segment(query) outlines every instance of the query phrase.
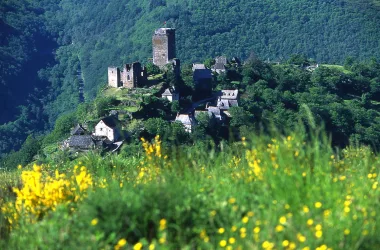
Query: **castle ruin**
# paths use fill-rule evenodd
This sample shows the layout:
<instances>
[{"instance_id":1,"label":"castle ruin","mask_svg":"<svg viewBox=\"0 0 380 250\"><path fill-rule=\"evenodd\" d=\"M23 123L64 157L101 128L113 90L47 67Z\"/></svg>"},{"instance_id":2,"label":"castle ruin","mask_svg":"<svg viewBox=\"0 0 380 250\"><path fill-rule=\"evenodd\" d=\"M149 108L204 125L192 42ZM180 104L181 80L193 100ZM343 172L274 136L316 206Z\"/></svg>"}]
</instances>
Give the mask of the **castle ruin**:
<instances>
[{"instance_id":1,"label":"castle ruin","mask_svg":"<svg viewBox=\"0 0 380 250\"><path fill-rule=\"evenodd\" d=\"M153 64L163 69L166 65L169 70L173 70L178 77L180 74L180 61L175 58L176 54L175 43L175 28L160 28L155 30L154 34L152 38L153 52ZM139 62L135 62L131 64L125 64L121 70L117 67L108 67L108 85L111 87L119 88L117 87L132 88L141 87L146 80L147 82L147 73L145 68Z\"/></svg>"},{"instance_id":2,"label":"castle ruin","mask_svg":"<svg viewBox=\"0 0 380 250\"><path fill-rule=\"evenodd\" d=\"M153 64L161 68L170 63L172 59L176 57L175 34L175 29L173 28L160 28L156 30L155 30L154 34L152 38L153 52Z\"/></svg>"},{"instance_id":3,"label":"castle ruin","mask_svg":"<svg viewBox=\"0 0 380 250\"><path fill-rule=\"evenodd\" d=\"M119 68L115 67L109 67L108 70L108 82L109 86L117 88L118 87L131 88L135 88L141 86L147 79L147 75L145 67L142 67L140 63L138 62L134 62L136 63L129 64L125 64L121 71Z\"/></svg>"}]
</instances>

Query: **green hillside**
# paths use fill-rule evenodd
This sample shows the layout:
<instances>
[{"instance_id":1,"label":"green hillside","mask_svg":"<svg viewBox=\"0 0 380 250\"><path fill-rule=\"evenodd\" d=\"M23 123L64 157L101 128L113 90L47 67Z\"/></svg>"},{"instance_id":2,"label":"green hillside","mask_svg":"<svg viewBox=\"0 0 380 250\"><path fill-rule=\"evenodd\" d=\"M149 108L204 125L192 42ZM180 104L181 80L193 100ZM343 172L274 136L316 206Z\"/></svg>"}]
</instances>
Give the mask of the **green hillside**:
<instances>
[{"instance_id":1,"label":"green hillside","mask_svg":"<svg viewBox=\"0 0 380 250\"><path fill-rule=\"evenodd\" d=\"M28 134L52 129L55 120L62 114L73 110L80 102L78 72L84 80L84 98L88 101L95 97L100 86L104 85L107 79L106 72L107 65L119 65L137 60L147 62L151 56L151 38L153 30L163 25L177 29L177 57L184 62L202 61L207 58L219 55L236 56L246 59L253 54L264 60L284 61L293 54L303 54L321 63L342 63L348 55L363 61L380 55L380 28L379 1L357 1L349 0L331 1L281 0L219 1L135 0L95 0L74 1L46 0L35 2L10 0L1 2L1 55L0 62L2 66L0 92L2 109L0 115L0 122L11 122L0 126L0 154L19 147ZM20 109L16 108L20 104L25 106ZM40 56L47 52L46 58Z\"/></svg>"}]
</instances>

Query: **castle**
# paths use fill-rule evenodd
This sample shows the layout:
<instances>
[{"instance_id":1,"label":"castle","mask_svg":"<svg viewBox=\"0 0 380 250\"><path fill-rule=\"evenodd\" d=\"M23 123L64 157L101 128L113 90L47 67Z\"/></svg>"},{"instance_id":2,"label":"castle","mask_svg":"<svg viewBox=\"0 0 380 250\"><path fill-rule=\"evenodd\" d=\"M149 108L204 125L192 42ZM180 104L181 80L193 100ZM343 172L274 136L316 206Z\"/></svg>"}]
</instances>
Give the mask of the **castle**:
<instances>
[{"instance_id":1,"label":"castle","mask_svg":"<svg viewBox=\"0 0 380 250\"><path fill-rule=\"evenodd\" d=\"M117 88L117 87L134 88L139 87L143 82L147 80L147 75L145 67L142 67L140 63L138 62L134 62L136 63L129 64L125 64L122 69L122 70L116 67L108 67L108 82L109 86Z\"/></svg>"},{"instance_id":2,"label":"castle","mask_svg":"<svg viewBox=\"0 0 380 250\"><path fill-rule=\"evenodd\" d=\"M177 59L175 59L176 54L175 37L175 28L158 28L154 33L152 38L153 54L153 64L161 68L161 69L170 64L171 69L178 75L180 71L180 61ZM125 64L121 70L117 67L108 67L108 86L117 88L120 87L129 88L133 88L140 87L147 79L147 73L145 67L142 67L139 62L135 62L130 64Z\"/></svg>"}]
</instances>

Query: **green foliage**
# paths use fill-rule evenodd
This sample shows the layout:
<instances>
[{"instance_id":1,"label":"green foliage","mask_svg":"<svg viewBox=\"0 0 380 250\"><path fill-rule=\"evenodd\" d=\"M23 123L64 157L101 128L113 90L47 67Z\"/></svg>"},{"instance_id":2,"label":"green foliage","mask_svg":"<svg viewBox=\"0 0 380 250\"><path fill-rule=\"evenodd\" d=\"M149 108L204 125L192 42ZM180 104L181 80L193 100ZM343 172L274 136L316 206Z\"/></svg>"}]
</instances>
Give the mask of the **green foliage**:
<instances>
[{"instance_id":1,"label":"green foliage","mask_svg":"<svg viewBox=\"0 0 380 250\"><path fill-rule=\"evenodd\" d=\"M169 122L166 121L160 118L151 118L144 122L144 126L146 130L150 135L150 138L152 138L156 135L158 135L162 136L168 133L169 126Z\"/></svg>"},{"instance_id":2,"label":"green foliage","mask_svg":"<svg viewBox=\"0 0 380 250\"><path fill-rule=\"evenodd\" d=\"M19 165L25 165L31 162L34 158L39 152L41 148L42 144L40 139L35 138L33 135L29 135L25 141L22 145L20 150L16 152L12 152L5 157L0 162L0 166L5 169L14 169Z\"/></svg>"},{"instance_id":3,"label":"green foliage","mask_svg":"<svg viewBox=\"0 0 380 250\"><path fill-rule=\"evenodd\" d=\"M239 127L245 125L247 125L246 126L251 124L253 120L253 118L252 114L247 111L246 111L241 107L231 107L229 110L230 113L232 117L230 124L233 127Z\"/></svg>"},{"instance_id":4,"label":"green foliage","mask_svg":"<svg viewBox=\"0 0 380 250\"><path fill-rule=\"evenodd\" d=\"M166 21L168 27L175 27L177 31L177 56L183 62L194 62L221 55L236 56L245 59L254 54L261 58L269 59L273 61L283 61L293 54L302 54L319 62L342 63L347 56L364 60L373 56L379 57L379 1L358 1L346 0L321 3L304 0L269 0L264 3L260 0L246 1L224 1L217 4L198 0L186 2L155 0L130 1L126 3L119 0L104 1L104 0L78 2L73 0L65 1L8 1L0 2L1 14L0 30L1 34L0 87L1 123L13 121L6 126L2 124L0 131L12 136L12 143L0 133L0 155L13 149L18 149L29 133L52 129L55 121L61 114L72 111L83 99L79 91L83 87L85 101L90 102L107 80L106 68L110 65L119 65L139 60L144 63L151 60L151 34ZM263 79L270 83L273 75L259 64L244 74L243 84ZM192 96L192 87L191 71L186 70L188 74L183 74L184 88L179 91L186 97ZM352 89L371 86L373 98L377 98L377 80L372 82L358 81ZM345 65L352 70L358 72L367 78L372 73L351 60ZM28 110L29 119L24 119L24 113L14 108L23 103ZM231 81L236 81L228 73L224 87L237 87ZM157 69L148 63L148 71L157 73ZM210 58L206 65L211 64ZM26 126L28 131L24 132Z\"/></svg>"},{"instance_id":5,"label":"green foliage","mask_svg":"<svg viewBox=\"0 0 380 250\"><path fill-rule=\"evenodd\" d=\"M159 67L150 62L145 65L147 72L148 75L153 75L160 74L161 71Z\"/></svg>"},{"instance_id":6,"label":"green foliage","mask_svg":"<svg viewBox=\"0 0 380 250\"><path fill-rule=\"evenodd\" d=\"M168 156L160 164L155 162L141 170L141 165L156 154L144 155L139 152L127 158L113 155L106 157L95 154L89 154L74 162L66 162L48 167L43 171L52 172L59 168L60 173L68 173L77 164L85 165L91 174L94 185L85 198L77 201L72 212L64 203L33 224L23 222L2 239L0 245L1 249L19 249L27 246L33 249L100 249L113 249L122 238L126 240L125 249L133 248L139 242L145 248L154 243L156 249L179 249L183 248L216 249L225 241L227 245L244 249L261 248L263 244L273 244L275 248L282 248L285 241L301 248L315 249L323 245L333 249L348 248L355 246L359 249L378 249L380 243L378 238L380 218L376 216L380 208L378 179L379 173L379 158L366 147L350 147L335 153L327 137L316 130L311 136L302 132L295 132L288 135L255 136L251 135L242 141L218 147L202 142L192 146L168 148L162 153ZM150 170L157 170L156 174L148 176L145 182L141 182L140 176L148 175Z\"/></svg>"},{"instance_id":7,"label":"green foliage","mask_svg":"<svg viewBox=\"0 0 380 250\"><path fill-rule=\"evenodd\" d=\"M54 129L51 133L46 136L43 141L45 145L47 144L59 142L59 141L64 139L68 137L70 134L71 129L75 126L76 121L76 114L74 113L70 113L68 114L63 115L59 118L58 118L55 124Z\"/></svg>"},{"instance_id":8,"label":"green foliage","mask_svg":"<svg viewBox=\"0 0 380 250\"><path fill-rule=\"evenodd\" d=\"M113 97L100 97L96 99L94 103L95 105L96 113L98 117L102 117L106 116L109 112L111 107L116 104L116 99Z\"/></svg>"}]
</instances>

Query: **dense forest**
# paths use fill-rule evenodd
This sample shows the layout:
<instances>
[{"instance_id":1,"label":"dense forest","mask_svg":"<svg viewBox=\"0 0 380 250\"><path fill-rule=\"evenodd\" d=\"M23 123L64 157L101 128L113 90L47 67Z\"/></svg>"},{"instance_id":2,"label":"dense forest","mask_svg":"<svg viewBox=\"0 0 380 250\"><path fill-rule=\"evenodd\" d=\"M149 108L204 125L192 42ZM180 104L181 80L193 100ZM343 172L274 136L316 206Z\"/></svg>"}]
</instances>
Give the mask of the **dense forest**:
<instances>
[{"instance_id":1,"label":"dense forest","mask_svg":"<svg viewBox=\"0 0 380 250\"><path fill-rule=\"evenodd\" d=\"M360 1L346 0L334 1L278 0L262 1L258 0L205 2L198 0L191 1L155 0L132 1L122 0L73 1L69 0L61 1L57 0L27 1L8 0L0 2L0 62L1 66L0 73L0 123L0 155L19 148L29 134L42 134L53 128L55 120L62 114L73 111L81 101L79 92L80 86L79 75L84 81L84 97L87 102L91 101L96 95L99 89L106 81L106 69L108 65L118 65L137 60L147 62L151 56L151 36L154 29L166 24L177 29L177 55L183 62L195 62L219 55L237 56L245 60L252 54L264 60L285 62L292 54L302 54L320 63L343 63L346 58L350 56L362 61L369 61L370 57L380 58L380 28L379 1L372 0ZM358 73L355 77L363 76L365 84L378 85L378 76L368 75ZM296 93L299 89L287 86L297 98L305 98ZM285 102L284 109L292 108L292 101ZM250 104L246 104L251 113L258 111ZM257 88L266 84L262 82L250 88ZM313 84L318 84L318 78L313 78ZM354 88L353 95L363 94L358 92ZM251 85L259 79L251 79ZM338 78L339 74L329 72ZM268 105L271 110L277 107ZM283 78L288 77L281 71ZM263 79L270 84L270 79ZM355 131L361 129L355 126Z\"/></svg>"}]
</instances>

